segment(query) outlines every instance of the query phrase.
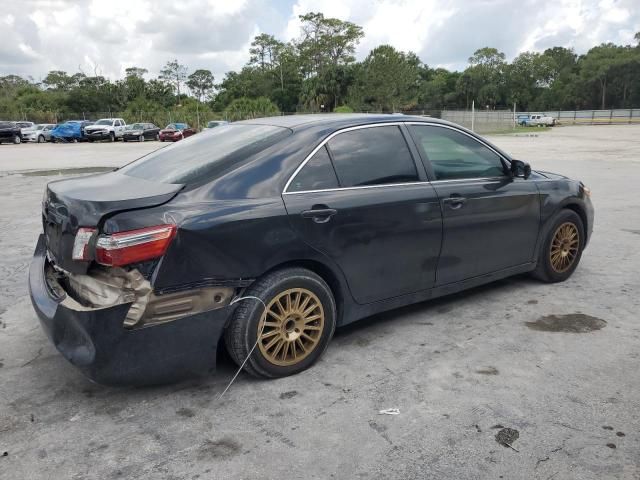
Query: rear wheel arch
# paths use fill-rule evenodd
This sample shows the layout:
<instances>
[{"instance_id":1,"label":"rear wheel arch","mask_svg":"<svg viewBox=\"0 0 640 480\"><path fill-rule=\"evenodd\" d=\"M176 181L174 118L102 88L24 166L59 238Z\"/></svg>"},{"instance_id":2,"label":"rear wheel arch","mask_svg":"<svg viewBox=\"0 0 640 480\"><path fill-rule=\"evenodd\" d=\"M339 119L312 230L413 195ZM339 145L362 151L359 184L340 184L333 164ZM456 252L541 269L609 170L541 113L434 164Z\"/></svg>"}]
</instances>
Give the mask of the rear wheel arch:
<instances>
[{"instance_id":1,"label":"rear wheel arch","mask_svg":"<svg viewBox=\"0 0 640 480\"><path fill-rule=\"evenodd\" d=\"M294 267L298 267L306 269L318 275L329 287L333 295L336 308L336 323L339 327L342 323L344 308L345 293L343 284L336 273L331 268L319 261L306 259L300 259L298 260L293 260L281 263L264 272L263 276L275 271Z\"/></svg>"}]
</instances>

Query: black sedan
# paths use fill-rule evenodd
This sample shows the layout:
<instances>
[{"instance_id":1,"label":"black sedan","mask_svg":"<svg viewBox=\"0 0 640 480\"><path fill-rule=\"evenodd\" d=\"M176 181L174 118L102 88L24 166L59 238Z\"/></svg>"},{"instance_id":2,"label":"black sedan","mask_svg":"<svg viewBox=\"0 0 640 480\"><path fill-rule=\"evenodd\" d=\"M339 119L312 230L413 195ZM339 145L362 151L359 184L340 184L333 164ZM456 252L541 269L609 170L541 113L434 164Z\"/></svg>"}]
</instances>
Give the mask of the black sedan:
<instances>
[{"instance_id":1,"label":"black sedan","mask_svg":"<svg viewBox=\"0 0 640 480\"><path fill-rule=\"evenodd\" d=\"M137 141L142 142L146 140L159 140L159 136L160 128L151 123L136 123L131 125L126 125L123 135L123 141Z\"/></svg>"},{"instance_id":2,"label":"black sedan","mask_svg":"<svg viewBox=\"0 0 640 480\"><path fill-rule=\"evenodd\" d=\"M592 232L594 215L589 189L580 182L553 173L536 171L464 128L439 120L405 116L328 114L257 119L217 127L178 144L154 152L114 172L49 183L43 202L44 233L39 238L29 276L31 297L42 326L61 354L96 382L115 384L158 383L212 371L217 350L225 346L233 359L249 373L269 378L296 374L315 363L327 347L335 328L386 310L445 295L516 274L528 273L545 282L562 282L574 272Z\"/></svg>"},{"instance_id":3,"label":"black sedan","mask_svg":"<svg viewBox=\"0 0 640 480\"><path fill-rule=\"evenodd\" d=\"M8 142L16 144L21 144L23 137L22 138L21 128L15 123L17 122L0 121L0 144L4 142Z\"/></svg>"}]
</instances>

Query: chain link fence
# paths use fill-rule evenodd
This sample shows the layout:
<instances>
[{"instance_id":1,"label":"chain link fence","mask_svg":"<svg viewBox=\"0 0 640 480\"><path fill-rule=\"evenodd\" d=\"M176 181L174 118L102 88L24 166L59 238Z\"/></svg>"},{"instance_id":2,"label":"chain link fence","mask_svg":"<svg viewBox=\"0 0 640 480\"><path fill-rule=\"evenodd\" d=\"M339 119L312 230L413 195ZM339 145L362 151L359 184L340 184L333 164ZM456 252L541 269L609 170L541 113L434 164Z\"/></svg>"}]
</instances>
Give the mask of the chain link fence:
<instances>
[{"instance_id":1,"label":"chain link fence","mask_svg":"<svg viewBox=\"0 0 640 480\"><path fill-rule=\"evenodd\" d=\"M614 109L606 110L543 111L527 112L508 110L441 110L440 118L453 122L480 133L487 133L503 131L513 129L518 123L518 117L534 114L542 114L555 118L557 125L600 125L623 124L640 124L640 109Z\"/></svg>"},{"instance_id":2,"label":"chain link fence","mask_svg":"<svg viewBox=\"0 0 640 480\"><path fill-rule=\"evenodd\" d=\"M618 124L640 124L640 109L615 109L611 110L590 110L527 112L508 110L420 110L404 111L403 114L439 118L450 121L481 133L497 132L511 130L516 125L518 116L536 113L543 113L556 119L559 125L595 125ZM69 120L97 120L101 118L123 118L127 123L150 122L162 127L174 122L184 122L198 129L204 128L209 120L229 120L224 112L215 112L210 110L164 109L166 110L144 111L129 110L123 111L80 112L33 111L9 112L0 112L0 120L17 121L31 121L35 123L59 123ZM297 111L295 112L281 112L280 115L292 115L312 113L322 113L317 111ZM361 111L360 113L384 113L379 111ZM261 115L257 113L248 115L254 118Z\"/></svg>"}]
</instances>

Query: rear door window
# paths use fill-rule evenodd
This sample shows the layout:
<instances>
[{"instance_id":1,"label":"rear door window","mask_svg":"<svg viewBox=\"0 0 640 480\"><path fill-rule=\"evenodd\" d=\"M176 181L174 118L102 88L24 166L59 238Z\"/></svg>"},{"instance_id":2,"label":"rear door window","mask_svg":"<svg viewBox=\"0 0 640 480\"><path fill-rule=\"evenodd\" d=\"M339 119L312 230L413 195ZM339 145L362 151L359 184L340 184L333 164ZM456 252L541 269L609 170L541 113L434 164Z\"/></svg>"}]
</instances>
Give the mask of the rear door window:
<instances>
[{"instance_id":1,"label":"rear door window","mask_svg":"<svg viewBox=\"0 0 640 480\"><path fill-rule=\"evenodd\" d=\"M326 147L324 146L314 154L297 174L289 186L287 190L291 192L299 192L304 191L329 189L338 187L338 181L329 156Z\"/></svg>"},{"instance_id":2,"label":"rear door window","mask_svg":"<svg viewBox=\"0 0 640 480\"><path fill-rule=\"evenodd\" d=\"M398 126L377 126L349 131L337 135L328 142L329 149L332 155L336 174L342 187L348 187L415 182L419 180L415 164L401 130Z\"/></svg>"}]
</instances>

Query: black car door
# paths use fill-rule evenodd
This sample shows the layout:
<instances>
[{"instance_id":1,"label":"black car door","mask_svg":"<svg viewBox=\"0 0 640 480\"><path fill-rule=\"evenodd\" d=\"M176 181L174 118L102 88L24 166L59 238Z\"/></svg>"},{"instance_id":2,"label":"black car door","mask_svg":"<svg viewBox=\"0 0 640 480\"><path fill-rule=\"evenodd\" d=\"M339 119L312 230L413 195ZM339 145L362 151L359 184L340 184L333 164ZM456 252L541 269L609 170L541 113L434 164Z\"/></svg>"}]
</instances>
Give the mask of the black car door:
<instances>
[{"instance_id":1,"label":"black car door","mask_svg":"<svg viewBox=\"0 0 640 480\"><path fill-rule=\"evenodd\" d=\"M144 131L143 136L144 134L145 139L155 139L156 136L159 130L152 124L144 124Z\"/></svg>"},{"instance_id":2,"label":"black car door","mask_svg":"<svg viewBox=\"0 0 640 480\"><path fill-rule=\"evenodd\" d=\"M427 181L422 165L417 162L405 137L408 133L398 123L349 128L334 134L319 146L288 182L283 197L292 226L308 244L333 259L342 270L355 300L362 304L430 288L434 285L437 261L441 243L442 223L440 208L435 190Z\"/></svg>"},{"instance_id":3,"label":"black car door","mask_svg":"<svg viewBox=\"0 0 640 480\"><path fill-rule=\"evenodd\" d=\"M408 127L423 158L441 203L443 215L443 244L437 270L437 285L442 285L532 262L540 223L540 201L537 186L533 181L512 177L508 171L508 162L496 151L464 132L449 126L412 124Z\"/></svg>"}]
</instances>

